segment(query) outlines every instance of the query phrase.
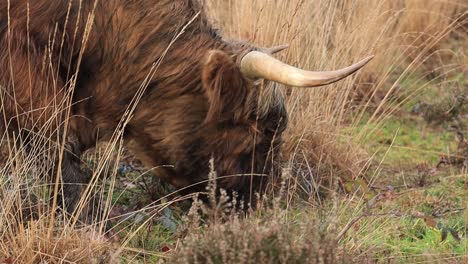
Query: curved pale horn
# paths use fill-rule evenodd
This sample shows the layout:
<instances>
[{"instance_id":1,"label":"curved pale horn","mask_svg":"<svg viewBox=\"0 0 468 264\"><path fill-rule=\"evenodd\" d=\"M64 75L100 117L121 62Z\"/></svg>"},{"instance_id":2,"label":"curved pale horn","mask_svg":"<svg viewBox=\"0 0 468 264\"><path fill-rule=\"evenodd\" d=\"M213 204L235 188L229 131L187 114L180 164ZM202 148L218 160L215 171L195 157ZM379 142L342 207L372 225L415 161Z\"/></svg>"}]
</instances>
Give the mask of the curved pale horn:
<instances>
[{"instance_id":1,"label":"curved pale horn","mask_svg":"<svg viewBox=\"0 0 468 264\"><path fill-rule=\"evenodd\" d=\"M339 70L331 71L323 71L319 72L307 71L296 68L280 61L267 54L257 51L253 51L248 53L242 58L240 67L243 74L247 77L253 79L257 79L262 78L290 86L303 87L313 87L325 85L338 81L357 71L370 61L375 56L371 56L351 66Z\"/></svg>"}]
</instances>

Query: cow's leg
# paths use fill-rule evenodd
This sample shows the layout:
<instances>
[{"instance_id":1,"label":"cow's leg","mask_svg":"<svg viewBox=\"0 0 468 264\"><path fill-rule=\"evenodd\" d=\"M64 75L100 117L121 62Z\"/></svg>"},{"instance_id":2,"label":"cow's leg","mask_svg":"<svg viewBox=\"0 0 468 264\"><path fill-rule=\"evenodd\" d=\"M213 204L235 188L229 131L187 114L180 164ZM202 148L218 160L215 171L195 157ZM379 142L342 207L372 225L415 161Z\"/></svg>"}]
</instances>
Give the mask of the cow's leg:
<instances>
[{"instance_id":1,"label":"cow's leg","mask_svg":"<svg viewBox=\"0 0 468 264\"><path fill-rule=\"evenodd\" d=\"M62 203L65 207L66 211L71 214L80 209L80 199L83 192L90 180L90 175L82 170L80 157L81 155L80 147L77 142L68 142L63 153L61 165L61 177L62 185L59 186L62 192L60 197Z\"/></svg>"},{"instance_id":2,"label":"cow's leg","mask_svg":"<svg viewBox=\"0 0 468 264\"><path fill-rule=\"evenodd\" d=\"M93 172L81 166L81 155L85 150L89 148L88 144L84 144L80 141L76 140L69 140L63 153L61 168L61 188L60 197L61 205L64 205L66 210L69 215L78 216L78 220L83 223L90 224L102 220L104 208L101 202L101 198L94 189L87 190L89 183L93 176Z\"/></svg>"},{"instance_id":3,"label":"cow's leg","mask_svg":"<svg viewBox=\"0 0 468 264\"><path fill-rule=\"evenodd\" d=\"M64 63L75 55L67 52L59 53L63 46L75 41L67 37L63 42L59 39L50 41L57 36L68 35L53 31L64 28L59 18L65 19L68 4L62 1L47 6L49 11L55 10L54 16L59 20L46 19L40 23L33 23L41 26L35 28L31 25L30 31L26 30L27 9L32 13L38 13L45 5L38 2L35 6L31 0L30 10L26 8L26 1L12 1L9 12L11 22L8 26L8 34L3 30L0 35L0 64L5 67L0 72L0 98L2 105L0 109L0 133L5 132L12 134L27 133L23 138L29 146L34 146L32 151L38 151L38 160L45 160L52 157L53 165L46 168L48 174L47 181L51 186L51 195L59 195L58 205L66 208L68 212L73 212L80 207L79 203L82 193L90 179L91 174L82 170L80 164L80 155L89 145L87 141L83 141L77 131L92 131L81 127L77 128L69 119L69 115L74 116L69 111L76 104L71 104L69 78L66 74L73 69L67 69ZM54 148L62 143L62 138L67 118L70 124L69 135L76 136L77 140L69 141L61 158L53 157L58 152ZM40 146L45 146L44 150L51 148L51 156L43 154ZM94 205L90 205L82 210L84 215L92 209ZM58 193L54 193L54 182L60 183L57 187ZM0 19L0 24L6 27L6 19ZM0 11L7 11L4 5L0 5ZM55 42L55 46L50 45Z\"/></svg>"}]
</instances>

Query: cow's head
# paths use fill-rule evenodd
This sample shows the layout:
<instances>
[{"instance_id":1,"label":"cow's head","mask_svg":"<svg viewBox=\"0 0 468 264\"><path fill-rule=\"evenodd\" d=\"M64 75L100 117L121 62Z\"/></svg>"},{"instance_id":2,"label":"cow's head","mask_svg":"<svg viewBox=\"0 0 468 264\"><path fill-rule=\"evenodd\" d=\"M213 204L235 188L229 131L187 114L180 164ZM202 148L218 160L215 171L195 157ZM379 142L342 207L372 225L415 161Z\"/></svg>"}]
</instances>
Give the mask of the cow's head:
<instances>
[{"instance_id":1,"label":"cow's head","mask_svg":"<svg viewBox=\"0 0 468 264\"><path fill-rule=\"evenodd\" d=\"M202 85L208 101L208 111L204 122L205 132L204 145L202 149L214 158L215 169L219 177L224 177L218 180L221 187L234 190L247 198L252 190L256 190L266 183L265 176L271 174L277 159L282 134L287 125L287 116L284 99L276 84L283 84L296 87L314 87L333 83L355 72L367 63L372 57L366 59L354 65L337 71L321 72L311 72L295 68L272 57L272 54L282 50L287 47L283 46L266 50L249 51L243 54L233 56L219 50L211 50L206 56L202 69Z\"/></svg>"}]
</instances>

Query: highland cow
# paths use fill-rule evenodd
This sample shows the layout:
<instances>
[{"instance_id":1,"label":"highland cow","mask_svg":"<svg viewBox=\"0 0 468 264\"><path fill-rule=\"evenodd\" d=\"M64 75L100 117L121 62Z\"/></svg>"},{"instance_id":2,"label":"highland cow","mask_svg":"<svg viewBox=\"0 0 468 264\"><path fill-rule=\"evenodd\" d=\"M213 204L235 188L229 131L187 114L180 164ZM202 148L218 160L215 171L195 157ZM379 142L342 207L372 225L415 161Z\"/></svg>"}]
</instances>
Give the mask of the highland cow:
<instances>
[{"instance_id":1,"label":"highland cow","mask_svg":"<svg viewBox=\"0 0 468 264\"><path fill-rule=\"evenodd\" d=\"M189 190L202 189L209 172L208 161L213 158L217 174L223 177L218 180L218 187L238 192L240 196L247 198L252 190L259 190L262 180L274 170L281 141L281 135L287 125L287 115L283 97L274 82L297 87L311 87L329 84L350 75L368 62L368 58L354 65L340 70L327 72L311 72L298 69L274 59L272 55L284 47L263 49L242 41L231 41L224 39L208 20L201 4L194 0L108 0L104 1L52 0L33 1L13 0L0 2L0 61L3 68L0 72L3 124L0 128L11 134L43 130L47 122L50 135L60 135L67 129L65 141L67 146L61 165L64 194L69 208L73 208L90 176L80 169L80 155L86 150L95 146L96 142L109 140L117 128L122 128L125 144L154 174L177 188L195 186ZM143 84L145 87L131 118L123 127L120 120ZM51 115L57 120L50 125ZM63 111L64 105L69 105L68 111Z\"/></svg>"}]
</instances>

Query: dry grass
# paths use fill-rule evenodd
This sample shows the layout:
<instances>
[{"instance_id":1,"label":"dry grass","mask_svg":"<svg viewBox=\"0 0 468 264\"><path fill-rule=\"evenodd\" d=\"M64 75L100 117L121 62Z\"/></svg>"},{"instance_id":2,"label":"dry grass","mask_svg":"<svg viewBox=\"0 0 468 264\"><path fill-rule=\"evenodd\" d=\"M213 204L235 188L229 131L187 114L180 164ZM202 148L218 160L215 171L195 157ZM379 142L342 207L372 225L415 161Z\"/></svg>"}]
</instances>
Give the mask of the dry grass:
<instances>
[{"instance_id":1,"label":"dry grass","mask_svg":"<svg viewBox=\"0 0 468 264\"><path fill-rule=\"evenodd\" d=\"M108 242L103 236L91 229L87 230L70 230L67 232L55 234L51 239L47 238L48 229L47 216L43 220L27 222L27 226L18 226L18 230L14 232L14 237L7 236L3 238L1 251L2 259L0 259L0 263L99 263L110 263L112 260L112 254Z\"/></svg>"},{"instance_id":2,"label":"dry grass","mask_svg":"<svg viewBox=\"0 0 468 264\"><path fill-rule=\"evenodd\" d=\"M336 190L337 180L344 181L362 178L374 153L366 153L361 146L367 135L373 133L373 125L354 135L345 128L357 126L367 114L366 122L378 125L414 95L423 92L427 86L452 87L452 75L466 70L467 54L454 52L447 49L453 39L467 39L467 4L462 1L426 0L354 0L350 1L332 0L292 0L288 1L270 0L204 0L212 16L227 37L247 40L262 46L270 46L288 43L290 48L278 56L283 60L307 69L331 69L348 65L370 54L375 54L376 58L358 74L330 86L311 90L284 88L289 111L289 127L285 136L286 145L283 152L284 168L295 176L288 179L295 183L288 186L288 195L302 197L314 204L319 190ZM36 159L43 153L54 156L63 149L38 135L36 148L27 152L19 145L17 139L3 137L2 142L8 151L2 158L5 165L1 171L0 198L0 263L104 263L116 260L117 256L126 250L129 241L136 232L131 232L117 244L113 244L94 233L103 233L103 221L93 227L80 227L78 219L79 211L73 216L57 213L49 207L49 194L55 191L43 181L51 162ZM203 249L226 250L219 255L230 259L232 246L245 250L246 257L253 253L250 245L273 238L280 251L297 242L285 236L289 232L302 243L298 250L320 250L309 246L319 245L310 237L303 238L297 231L317 232L309 222L294 229L285 228L288 218L278 212L271 223L264 223L264 217L244 222L236 218L231 225L218 224L204 233L193 232L180 253L189 260L201 252L192 253L198 241L207 247ZM116 163L121 149L120 132L116 131L113 141L100 155L88 193L99 192L106 203L102 205L107 211L112 205L110 201L116 175ZM348 207L355 206L351 200L362 201L362 197L352 193L350 200L339 202L344 205L331 214L338 218ZM110 175L108 180L110 187L106 189L96 181L99 174ZM27 222L30 205L40 220ZM346 219L335 220L343 226L352 220L352 215L345 215ZM409 76L414 80L402 90L401 85ZM210 240L220 242L223 247L211 247ZM168 205L151 206L157 212ZM83 209L90 199L90 195L81 202ZM229 241L224 241L226 232L231 234ZM264 259L272 260L264 250ZM355 214L359 214L362 207L355 209ZM259 236L251 238L252 233Z\"/></svg>"}]
</instances>

